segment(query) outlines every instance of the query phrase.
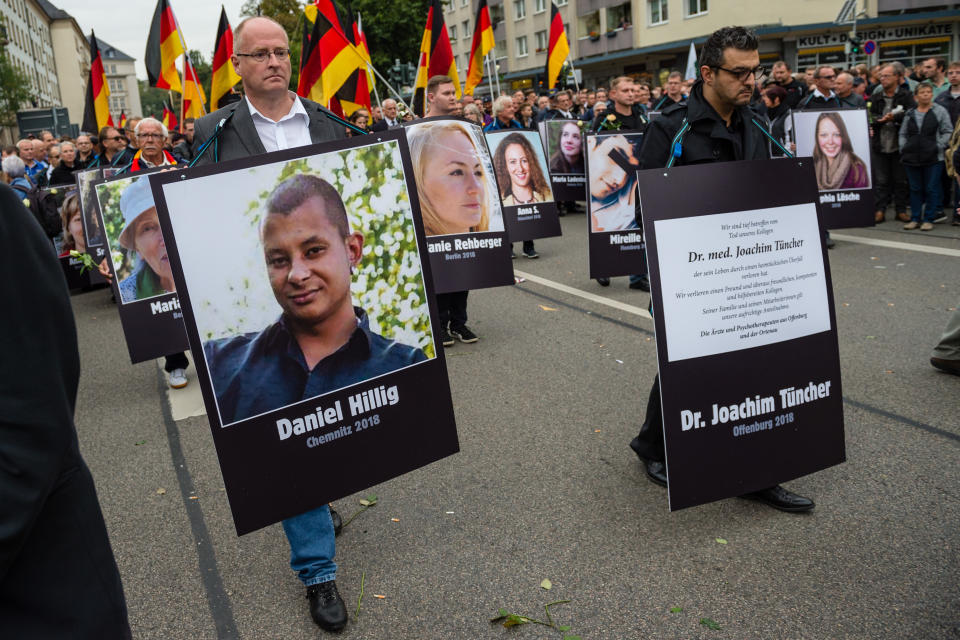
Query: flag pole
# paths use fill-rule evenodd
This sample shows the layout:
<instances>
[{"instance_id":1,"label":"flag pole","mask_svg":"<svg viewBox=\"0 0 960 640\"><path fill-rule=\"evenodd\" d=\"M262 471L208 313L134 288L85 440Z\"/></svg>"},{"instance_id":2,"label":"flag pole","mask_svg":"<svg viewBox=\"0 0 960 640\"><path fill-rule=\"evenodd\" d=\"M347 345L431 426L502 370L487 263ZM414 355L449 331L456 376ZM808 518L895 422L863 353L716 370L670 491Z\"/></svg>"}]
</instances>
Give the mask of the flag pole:
<instances>
[{"instance_id":1,"label":"flag pole","mask_svg":"<svg viewBox=\"0 0 960 640\"><path fill-rule=\"evenodd\" d=\"M189 52L184 40L183 33L175 14L173 13L171 8L171 15L173 15L174 20L181 45L184 51L184 80L186 79L187 74L186 72L187 68L193 68L192 61L190 61ZM203 104L203 100L200 100L201 112L204 116L207 114L205 105ZM194 82L196 86L200 86L198 77L194 68ZM183 118L181 117L180 128L182 133L183 123L182 125ZM182 117L182 99L181 101L181 115ZM184 81L183 89L185 89L186 82Z\"/></svg>"},{"instance_id":2,"label":"flag pole","mask_svg":"<svg viewBox=\"0 0 960 640\"><path fill-rule=\"evenodd\" d=\"M570 66L573 73L575 85L578 94L580 90L579 83L576 77L575 68L571 59L568 54L567 59L566 59Z\"/></svg>"},{"instance_id":3,"label":"flag pole","mask_svg":"<svg viewBox=\"0 0 960 640\"><path fill-rule=\"evenodd\" d=\"M484 56L485 64L487 68L488 82L488 88L490 93L491 99L491 103L495 98L493 92L493 88L494 80L490 65L489 54Z\"/></svg>"}]
</instances>

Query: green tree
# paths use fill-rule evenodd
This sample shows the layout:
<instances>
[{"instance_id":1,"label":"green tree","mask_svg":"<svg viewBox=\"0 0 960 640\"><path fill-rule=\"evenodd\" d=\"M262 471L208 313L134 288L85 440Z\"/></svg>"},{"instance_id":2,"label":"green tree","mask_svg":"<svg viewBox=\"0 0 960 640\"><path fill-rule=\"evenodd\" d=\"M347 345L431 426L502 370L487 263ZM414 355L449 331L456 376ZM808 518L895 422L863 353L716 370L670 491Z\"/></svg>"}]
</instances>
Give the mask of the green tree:
<instances>
[{"instance_id":1,"label":"green tree","mask_svg":"<svg viewBox=\"0 0 960 640\"><path fill-rule=\"evenodd\" d=\"M162 115L164 102L169 99L169 91L148 86L148 81L138 79L138 83L141 102L142 116L152 116L159 119Z\"/></svg>"},{"instance_id":2,"label":"green tree","mask_svg":"<svg viewBox=\"0 0 960 640\"><path fill-rule=\"evenodd\" d=\"M290 82L290 89L296 91L299 71L299 60L305 20L304 13L304 8L307 3L297 0L245 0L241 10L241 16L256 16L260 15L272 18L282 25L287 34L290 43L292 72Z\"/></svg>"},{"instance_id":3,"label":"green tree","mask_svg":"<svg viewBox=\"0 0 960 640\"><path fill-rule=\"evenodd\" d=\"M30 90L30 79L14 65L4 51L0 51L0 125L7 126L16 126L16 113L22 108L23 104L31 101L34 97Z\"/></svg>"}]
</instances>

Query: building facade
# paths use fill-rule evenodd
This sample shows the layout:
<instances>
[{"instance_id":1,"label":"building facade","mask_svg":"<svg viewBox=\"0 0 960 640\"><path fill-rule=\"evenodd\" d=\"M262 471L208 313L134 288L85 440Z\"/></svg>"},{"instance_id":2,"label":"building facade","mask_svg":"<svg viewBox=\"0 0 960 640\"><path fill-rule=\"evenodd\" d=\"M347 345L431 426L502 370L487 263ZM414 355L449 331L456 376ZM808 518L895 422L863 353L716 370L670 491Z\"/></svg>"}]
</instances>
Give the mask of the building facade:
<instances>
[{"instance_id":1,"label":"building facade","mask_svg":"<svg viewBox=\"0 0 960 640\"><path fill-rule=\"evenodd\" d=\"M23 108L60 106L61 102L61 92L55 64L54 52L50 26L52 21L42 5L35 0L0 0L0 17L6 30L6 38L5 53L12 64L28 78L31 95L30 104L25 104Z\"/></svg>"},{"instance_id":2,"label":"building facade","mask_svg":"<svg viewBox=\"0 0 960 640\"><path fill-rule=\"evenodd\" d=\"M805 0L799 1L737 0L555 0L565 25L573 64L580 72L583 86L602 86L618 75L627 75L661 85L671 70L685 70L690 43L700 46L711 32L725 25L740 24L754 29L760 37L760 56L763 64L785 59L795 71L818 64L844 66L860 61L872 64L897 60L909 66L927 57L960 60L960 3L937 0L857 0L857 35L876 44L873 53L854 60L846 51L851 24L835 25L843 0ZM488 0L497 44L493 61L498 67L502 92L529 87L542 91L550 15L550 0ZM447 0L445 18L462 83L466 76L477 0ZM476 92L480 96L488 92L486 80Z\"/></svg>"},{"instance_id":3,"label":"building facade","mask_svg":"<svg viewBox=\"0 0 960 640\"><path fill-rule=\"evenodd\" d=\"M50 29L53 46L55 70L60 88L60 105L67 108L70 122L78 124L82 122L90 67L90 55L88 41L74 18L64 11L56 8L45 0L41 0L50 21Z\"/></svg>"}]
</instances>

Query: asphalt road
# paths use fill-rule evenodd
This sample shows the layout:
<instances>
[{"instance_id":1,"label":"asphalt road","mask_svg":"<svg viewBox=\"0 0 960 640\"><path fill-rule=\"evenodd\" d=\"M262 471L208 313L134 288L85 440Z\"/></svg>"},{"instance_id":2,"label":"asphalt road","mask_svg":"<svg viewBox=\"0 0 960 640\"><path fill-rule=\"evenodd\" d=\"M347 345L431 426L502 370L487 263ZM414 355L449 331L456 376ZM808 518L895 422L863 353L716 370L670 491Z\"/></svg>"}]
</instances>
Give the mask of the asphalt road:
<instances>
[{"instance_id":1,"label":"asphalt road","mask_svg":"<svg viewBox=\"0 0 960 640\"><path fill-rule=\"evenodd\" d=\"M352 617L343 639L562 639L563 632L533 624L509 630L490 622L500 608L545 621L544 604L568 599L550 609L554 618L584 639L685 638L960 638L960 378L939 373L928 364L929 354L960 297L960 228L940 225L932 233L903 232L897 223L837 233L837 248L829 252L834 282L845 402L846 463L788 483L787 487L817 500L811 514L789 515L737 498L669 514L664 490L650 483L627 443L637 431L657 364L650 320L630 310L646 308L648 294L628 289L625 277L605 289L586 278L586 223L582 214L563 217L563 238L536 241L541 259L516 261L517 270L624 304L617 308L533 281L470 293L470 325L482 340L447 350L461 453L364 492L378 495L378 505L358 515L338 539L338 584ZM289 568L286 542L279 524L239 538L235 535L206 418L183 408L184 400L170 404L162 374L154 363L130 366L110 292L102 290L73 296L84 367L76 419L82 449L94 475L123 581L135 638L309 638L323 636L309 618L303 589ZM334 505L346 518L360 508L357 494ZM364 592L359 616L355 615L362 583Z\"/></svg>"}]
</instances>

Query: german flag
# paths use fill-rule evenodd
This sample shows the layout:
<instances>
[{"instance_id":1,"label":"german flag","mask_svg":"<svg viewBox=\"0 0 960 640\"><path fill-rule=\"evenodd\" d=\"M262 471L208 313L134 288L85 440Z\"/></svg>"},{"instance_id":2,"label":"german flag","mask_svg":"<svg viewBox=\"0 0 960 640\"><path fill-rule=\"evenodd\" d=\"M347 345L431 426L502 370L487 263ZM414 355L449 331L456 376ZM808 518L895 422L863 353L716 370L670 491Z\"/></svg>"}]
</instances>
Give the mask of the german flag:
<instances>
[{"instance_id":1,"label":"german flag","mask_svg":"<svg viewBox=\"0 0 960 640\"><path fill-rule=\"evenodd\" d=\"M169 132L178 127L178 120L172 107L168 101L164 101L163 106L163 110L161 118L163 125L167 127Z\"/></svg>"},{"instance_id":2,"label":"german flag","mask_svg":"<svg viewBox=\"0 0 960 640\"><path fill-rule=\"evenodd\" d=\"M225 10L222 5L221 15L215 42L215 51L212 64L212 78L210 95L211 99L211 111L220 108L220 100L224 95L228 94L241 79L234 69L231 59L233 52L233 34Z\"/></svg>"},{"instance_id":3,"label":"german flag","mask_svg":"<svg viewBox=\"0 0 960 640\"><path fill-rule=\"evenodd\" d=\"M365 81L361 82L360 73L366 75L367 63L353 38L354 30L345 31L343 24L350 24L349 17L341 13L332 0L317 0L316 4L305 6L305 13L308 22L313 23L307 37L307 24L304 30L305 41L302 49L300 77L298 81L298 94L325 105L336 113L348 115L365 103L369 105L369 89L366 90L366 98L362 98Z\"/></svg>"},{"instance_id":4,"label":"german flag","mask_svg":"<svg viewBox=\"0 0 960 640\"><path fill-rule=\"evenodd\" d=\"M184 88L181 105L181 120L189 117L198 118L206 114L206 97L196 71L192 63L188 54L184 55Z\"/></svg>"},{"instance_id":5,"label":"german flag","mask_svg":"<svg viewBox=\"0 0 960 640\"><path fill-rule=\"evenodd\" d=\"M104 126L113 126L112 118L109 112L109 89L98 44L93 32L91 32L90 45L90 55L91 63L90 74L87 87L82 129L87 132L96 133Z\"/></svg>"},{"instance_id":6,"label":"german flag","mask_svg":"<svg viewBox=\"0 0 960 640\"><path fill-rule=\"evenodd\" d=\"M176 20L167 0L158 0L155 12L151 24L145 55L145 62L150 86L174 91L182 92L181 82L175 64L177 58L184 53L183 43L177 28Z\"/></svg>"},{"instance_id":7,"label":"german flag","mask_svg":"<svg viewBox=\"0 0 960 640\"><path fill-rule=\"evenodd\" d=\"M119 119L117 127L121 130L126 128L127 121L127 117L124 110L122 110Z\"/></svg>"},{"instance_id":8,"label":"german flag","mask_svg":"<svg viewBox=\"0 0 960 640\"><path fill-rule=\"evenodd\" d=\"M413 102L413 108L420 115L426 114L426 88L429 78L438 75L446 75L450 77L455 85L457 98L461 98L461 90L458 74L443 15L443 8L440 0L432 0L428 15L420 50L420 55Z\"/></svg>"},{"instance_id":9,"label":"german flag","mask_svg":"<svg viewBox=\"0 0 960 640\"><path fill-rule=\"evenodd\" d=\"M359 12L357 18L353 23L353 31L354 41L360 54L364 61L364 68L356 70L357 79L354 103L369 110L372 106L370 96L371 89L374 85L375 79L371 70L372 66L372 62L366 38L362 28L362 21Z\"/></svg>"},{"instance_id":10,"label":"german flag","mask_svg":"<svg viewBox=\"0 0 960 640\"><path fill-rule=\"evenodd\" d=\"M561 16L555 3L551 3L551 19L547 55L546 70L545 68L548 89L553 89L556 85L561 70L569 54L569 46Z\"/></svg>"},{"instance_id":11,"label":"german flag","mask_svg":"<svg viewBox=\"0 0 960 640\"><path fill-rule=\"evenodd\" d=\"M468 71L464 89L465 94L472 95L475 88L481 81L483 77L483 68L484 58L495 46L495 39L488 7L487 0L480 0L475 21Z\"/></svg>"}]
</instances>

